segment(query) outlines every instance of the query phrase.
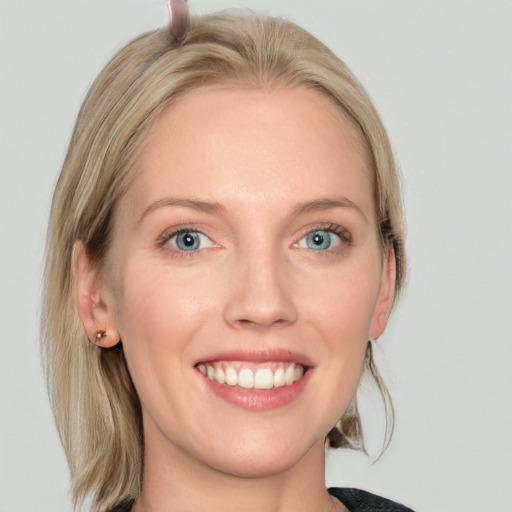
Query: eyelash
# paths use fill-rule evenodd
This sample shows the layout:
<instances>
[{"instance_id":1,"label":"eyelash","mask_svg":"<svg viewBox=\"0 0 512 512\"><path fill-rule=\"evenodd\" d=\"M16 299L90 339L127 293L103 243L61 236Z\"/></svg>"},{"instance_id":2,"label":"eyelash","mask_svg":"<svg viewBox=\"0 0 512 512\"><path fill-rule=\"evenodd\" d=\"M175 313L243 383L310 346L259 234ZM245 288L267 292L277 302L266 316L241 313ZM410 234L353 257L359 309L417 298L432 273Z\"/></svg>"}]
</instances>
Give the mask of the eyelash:
<instances>
[{"instance_id":1,"label":"eyelash","mask_svg":"<svg viewBox=\"0 0 512 512\"><path fill-rule=\"evenodd\" d=\"M211 238L202 230L196 227L186 227L186 226L164 232L158 239L158 246L165 250L174 257L191 259L207 249L207 248L188 251L176 249L169 246L170 239L179 235L187 233L203 235L211 240ZM319 224L308 228L301 236L298 242L293 244L294 247L298 247L299 242L306 238L310 234L321 231L332 233L338 236L342 244L348 246L352 245L352 236L348 230L340 225L331 223L329 224ZM314 252L328 254L340 250L335 247L321 250L308 249ZM211 243L215 246L215 241Z\"/></svg>"},{"instance_id":2,"label":"eyelash","mask_svg":"<svg viewBox=\"0 0 512 512\"><path fill-rule=\"evenodd\" d=\"M298 242L293 244L294 248L301 249L307 249L309 254L314 254L315 257L332 257L338 255L352 245L353 240L350 232L343 226L331 223L329 224L319 224L308 228L302 235ZM319 247L313 248L308 246L307 236L322 232L336 235L339 241L333 240L329 237L329 247L323 248Z\"/></svg>"},{"instance_id":3,"label":"eyelash","mask_svg":"<svg viewBox=\"0 0 512 512\"><path fill-rule=\"evenodd\" d=\"M307 232L302 236L304 237L311 233L313 233L316 231L324 231L333 233L339 236L342 242L346 244L351 245L353 240L350 232L344 227L340 225L331 223L329 224L319 224L312 227L314 228L308 228Z\"/></svg>"},{"instance_id":4,"label":"eyelash","mask_svg":"<svg viewBox=\"0 0 512 512\"><path fill-rule=\"evenodd\" d=\"M182 234L186 234L186 233L203 235L204 236L211 240L211 238L204 232L196 227L182 227L164 232L157 240L157 245L173 257L191 259L207 249L200 249L188 251L180 250L169 246L169 243L172 238ZM216 245L212 240L212 245Z\"/></svg>"}]
</instances>

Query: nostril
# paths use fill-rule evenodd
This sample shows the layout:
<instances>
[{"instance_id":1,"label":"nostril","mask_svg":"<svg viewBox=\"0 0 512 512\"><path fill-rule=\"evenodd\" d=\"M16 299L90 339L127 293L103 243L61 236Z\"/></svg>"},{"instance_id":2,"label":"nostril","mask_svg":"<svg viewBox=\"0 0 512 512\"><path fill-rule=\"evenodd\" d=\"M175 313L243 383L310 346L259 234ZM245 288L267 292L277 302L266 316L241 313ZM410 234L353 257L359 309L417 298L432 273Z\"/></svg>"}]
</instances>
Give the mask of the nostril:
<instances>
[{"instance_id":1,"label":"nostril","mask_svg":"<svg viewBox=\"0 0 512 512\"><path fill-rule=\"evenodd\" d=\"M251 320L247 319L239 319L234 322L235 326L242 328L266 328L270 327L277 328L284 326L290 323L289 321L284 319L271 320L267 321L266 319L259 318L261 319L255 319Z\"/></svg>"}]
</instances>

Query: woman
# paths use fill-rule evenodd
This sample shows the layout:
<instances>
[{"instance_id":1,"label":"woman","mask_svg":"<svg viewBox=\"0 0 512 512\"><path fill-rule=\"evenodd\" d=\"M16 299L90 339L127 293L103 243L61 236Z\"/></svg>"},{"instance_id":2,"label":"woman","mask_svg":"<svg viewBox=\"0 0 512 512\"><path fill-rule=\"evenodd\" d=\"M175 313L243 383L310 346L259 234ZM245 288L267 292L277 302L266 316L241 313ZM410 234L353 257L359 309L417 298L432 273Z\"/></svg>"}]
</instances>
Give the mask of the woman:
<instances>
[{"instance_id":1,"label":"woman","mask_svg":"<svg viewBox=\"0 0 512 512\"><path fill-rule=\"evenodd\" d=\"M384 398L388 395L371 359L371 340L383 333L404 279L403 227L398 179L386 133L363 87L328 49L296 25L277 19L223 14L196 19L182 42L164 29L142 35L120 51L99 75L82 106L53 201L49 232L43 324L45 362L54 413L70 466L75 504L91 498L93 511L246 510L409 510L388 500L350 489L324 489L324 446L364 448L355 394L364 369L376 379Z\"/></svg>"}]
</instances>

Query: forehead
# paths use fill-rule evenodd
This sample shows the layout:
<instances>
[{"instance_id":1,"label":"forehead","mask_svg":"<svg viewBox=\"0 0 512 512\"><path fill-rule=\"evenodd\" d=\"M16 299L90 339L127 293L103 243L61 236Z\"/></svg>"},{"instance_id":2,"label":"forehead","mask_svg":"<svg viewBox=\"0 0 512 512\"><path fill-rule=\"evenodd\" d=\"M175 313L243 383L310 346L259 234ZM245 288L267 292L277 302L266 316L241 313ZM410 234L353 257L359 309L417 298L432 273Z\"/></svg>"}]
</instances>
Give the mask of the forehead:
<instances>
[{"instance_id":1,"label":"forehead","mask_svg":"<svg viewBox=\"0 0 512 512\"><path fill-rule=\"evenodd\" d=\"M127 194L131 203L146 203L157 200L164 195L194 197L209 199L212 193L218 201L232 203L271 201L310 200L309 196L342 193L348 188L367 209L373 210L370 176L367 153L361 135L335 104L324 94L315 91L297 88L262 88L215 86L192 91L165 109L149 129L137 160L135 178Z\"/></svg>"}]
</instances>

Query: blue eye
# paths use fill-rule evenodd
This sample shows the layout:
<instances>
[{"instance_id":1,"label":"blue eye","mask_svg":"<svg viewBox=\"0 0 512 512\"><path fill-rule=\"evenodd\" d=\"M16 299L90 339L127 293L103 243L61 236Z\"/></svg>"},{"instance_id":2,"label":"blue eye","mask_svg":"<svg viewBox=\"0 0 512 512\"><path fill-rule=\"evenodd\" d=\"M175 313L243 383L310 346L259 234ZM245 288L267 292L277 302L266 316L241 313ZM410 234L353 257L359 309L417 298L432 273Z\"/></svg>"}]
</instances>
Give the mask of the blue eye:
<instances>
[{"instance_id":1,"label":"blue eye","mask_svg":"<svg viewBox=\"0 0 512 512\"><path fill-rule=\"evenodd\" d=\"M330 231L324 230L316 230L309 233L299 241L298 246L301 247L319 251L330 249L336 246L340 245L341 241L339 235Z\"/></svg>"},{"instance_id":2,"label":"blue eye","mask_svg":"<svg viewBox=\"0 0 512 512\"><path fill-rule=\"evenodd\" d=\"M213 246L213 242L205 235L199 232L195 231L184 230L176 233L168 239L168 243L175 249L188 252L195 251Z\"/></svg>"}]
</instances>

